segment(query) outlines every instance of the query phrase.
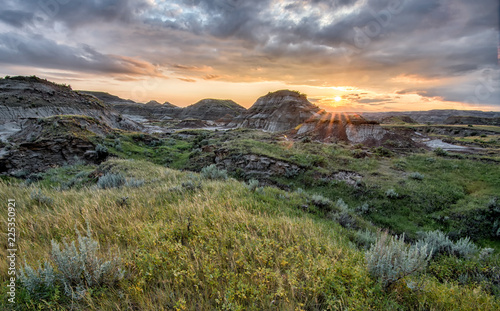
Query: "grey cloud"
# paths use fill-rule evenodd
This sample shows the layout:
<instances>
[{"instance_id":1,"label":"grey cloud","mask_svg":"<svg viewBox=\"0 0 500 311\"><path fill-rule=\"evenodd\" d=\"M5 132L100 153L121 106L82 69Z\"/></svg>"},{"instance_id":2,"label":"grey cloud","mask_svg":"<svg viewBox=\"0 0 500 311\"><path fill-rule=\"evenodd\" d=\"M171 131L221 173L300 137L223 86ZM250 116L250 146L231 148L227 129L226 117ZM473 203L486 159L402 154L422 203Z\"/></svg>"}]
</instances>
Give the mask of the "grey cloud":
<instances>
[{"instance_id":1,"label":"grey cloud","mask_svg":"<svg viewBox=\"0 0 500 311\"><path fill-rule=\"evenodd\" d=\"M100 53L91 47L86 45L82 45L78 47L74 47L59 44L40 35L21 35L13 33L0 33L0 63L10 64L8 65L16 64L26 66L34 66L57 69L76 70L87 72L117 74L146 75L158 75L155 68L152 64L132 58L114 55L108 55ZM15 42L15 44L9 44L9 42Z\"/></svg>"},{"instance_id":2,"label":"grey cloud","mask_svg":"<svg viewBox=\"0 0 500 311\"><path fill-rule=\"evenodd\" d=\"M30 12L26 12L18 10L12 10L4 9L0 11L0 21L15 27L20 28L27 24L33 24L34 14Z\"/></svg>"}]
</instances>

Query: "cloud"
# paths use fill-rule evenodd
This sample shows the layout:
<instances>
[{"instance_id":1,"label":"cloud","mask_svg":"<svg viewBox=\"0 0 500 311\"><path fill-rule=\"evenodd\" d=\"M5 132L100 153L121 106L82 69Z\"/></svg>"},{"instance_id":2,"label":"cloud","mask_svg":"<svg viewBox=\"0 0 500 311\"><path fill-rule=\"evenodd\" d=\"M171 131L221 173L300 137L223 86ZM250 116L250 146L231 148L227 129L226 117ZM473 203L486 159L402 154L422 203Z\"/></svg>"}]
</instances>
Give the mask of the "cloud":
<instances>
[{"instance_id":1,"label":"cloud","mask_svg":"<svg viewBox=\"0 0 500 311\"><path fill-rule=\"evenodd\" d=\"M20 28L27 24L33 24L34 14L30 12L26 12L18 10L1 10L0 13L0 22L2 22L15 27Z\"/></svg>"},{"instance_id":2,"label":"cloud","mask_svg":"<svg viewBox=\"0 0 500 311\"><path fill-rule=\"evenodd\" d=\"M196 81L197 80L186 78L178 78L178 80L191 83L195 83Z\"/></svg>"},{"instance_id":3,"label":"cloud","mask_svg":"<svg viewBox=\"0 0 500 311\"><path fill-rule=\"evenodd\" d=\"M29 0L23 1L5 0L0 15L0 21L12 30L0 35L0 61L4 63L79 71L140 76L156 75L165 72L189 81L213 80L231 82L279 81L291 85L325 86L350 85L393 93L438 97L451 101L462 100L474 95L478 77L483 69L498 64L498 0L484 0L476 2L465 0L264 0L175 0L163 1L137 0L64 1L52 0ZM500 105L495 91L482 102ZM374 103L378 99L359 97L358 100Z\"/></svg>"},{"instance_id":4,"label":"cloud","mask_svg":"<svg viewBox=\"0 0 500 311\"><path fill-rule=\"evenodd\" d=\"M93 48L87 45L81 45L76 47L60 44L41 35L27 35L23 36L13 33L0 33L0 63L12 65L14 64L28 66L35 66L47 68L70 70L99 73L137 75L142 75L163 76L157 70L155 66L150 63L130 57L124 56L100 53Z\"/></svg>"}]
</instances>

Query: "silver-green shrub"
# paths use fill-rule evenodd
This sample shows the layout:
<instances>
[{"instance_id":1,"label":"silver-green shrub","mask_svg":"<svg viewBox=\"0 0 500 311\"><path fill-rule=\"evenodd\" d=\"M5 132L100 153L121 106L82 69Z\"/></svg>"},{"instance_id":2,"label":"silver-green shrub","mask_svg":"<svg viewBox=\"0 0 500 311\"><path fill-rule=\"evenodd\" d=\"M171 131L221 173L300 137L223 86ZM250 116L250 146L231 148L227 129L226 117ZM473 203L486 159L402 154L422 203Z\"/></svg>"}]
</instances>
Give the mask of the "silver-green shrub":
<instances>
[{"instance_id":1,"label":"silver-green shrub","mask_svg":"<svg viewBox=\"0 0 500 311\"><path fill-rule=\"evenodd\" d=\"M30 194L30 196L31 200L39 204L42 204L47 206L51 206L54 202L54 200L50 197L47 196L42 193L41 189L34 189Z\"/></svg>"},{"instance_id":2,"label":"silver-green shrub","mask_svg":"<svg viewBox=\"0 0 500 311\"><path fill-rule=\"evenodd\" d=\"M111 286L123 278L125 272L120 269L121 260L118 256L114 256L109 260L105 261L99 253L99 243L92 238L89 225L86 235L81 235L77 229L77 242L73 241L69 243L63 240L62 245L52 239L52 250L51 254L52 264L47 261L42 268L41 264L37 270L26 264L20 271L20 278L23 285L34 297L42 295L43 291L47 291L57 286L61 286L64 290L65 295L74 299L81 299L86 293L89 288L98 287L105 285Z\"/></svg>"},{"instance_id":3,"label":"silver-green shrub","mask_svg":"<svg viewBox=\"0 0 500 311\"><path fill-rule=\"evenodd\" d=\"M255 179L250 179L247 184L244 185L252 192L255 192L259 186L259 181Z\"/></svg>"},{"instance_id":4,"label":"silver-green shrub","mask_svg":"<svg viewBox=\"0 0 500 311\"><path fill-rule=\"evenodd\" d=\"M126 181L125 186L128 187L133 188L137 188L143 186L145 184L145 180L144 179L140 179L130 178Z\"/></svg>"},{"instance_id":5,"label":"silver-green shrub","mask_svg":"<svg viewBox=\"0 0 500 311\"><path fill-rule=\"evenodd\" d=\"M422 180L424 179L424 175L421 175L423 174L416 172L414 172L409 175L409 178L416 180Z\"/></svg>"},{"instance_id":6,"label":"silver-green shrub","mask_svg":"<svg viewBox=\"0 0 500 311\"><path fill-rule=\"evenodd\" d=\"M122 186L126 183L126 179L123 175L119 174L108 173L100 177L97 183L97 187L103 189L118 188Z\"/></svg>"},{"instance_id":7,"label":"silver-green shrub","mask_svg":"<svg viewBox=\"0 0 500 311\"><path fill-rule=\"evenodd\" d=\"M420 238L416 244L419 245L428 245L433 251L433 255L446 254L451 254L453 247L454 243L450 240L446 234L439 230L434 230L436 231L419 232Z\"/></svg>"},{"instance_id":8,"label":"silver-green shrub","mask_svg":"<svg viewBox=\"0 0 500 311\"><path fill-rule=\"evenodd\" d=\"M202 177L215 180L218 179L224 180L228 178L226 170L222 170L218 169L216 165L212 163L212 165L202 168L201 173Z\"/></svg>"},{"instance_id":9,"label":"silver-green shrub","mask_svg":"<svg viewBox=\"0 0 500 311\"><path fill-rule=\"evenodd\" d=\"M311 197L311 202L316 206L321 208L322 207L327 207L331 205L332 203L330 199L326 198L321 195L317 194L313 194Z\"/></svg>"},{"instance_id":10,"label":"silver-green shrub","mask_svg":"<svg viewBox=\"0 0 500 311\"><path fill-rule=\"evenodd\" d=\"M470 258L475 255L479 252L479 248L472 242L471 242L469 237L465 237L460 239L456 242L453 245L451 250L452 254L459 258Z\"/></svg>"},{"instance_id":11,"label":"silver-green shrub","mask_svg":"<svg viewBox=\"0 0 500 311\"><path fill-rule=\"evenodd\" d=\"M386 197L391 198L398 198L399 196L399 194L392 188L390 189L388 189L385 193Z\"/></svg>"},{"instance_id":12,"label":"silver-green shrub","mask_svg":"<svg viewBox=\"0 0 500 311\"><path fill-rule=\"evenodd\" d=\"M428 245L417 245L409 246L404 243L404 235L389 238L387 233L383 233L371 247L367 252L365 257L368 270L371 276L378 280L385 289L389 288L393 284L409 275L422 271L426 266L431 257L432 253L429 249Z\"/></svg>"}]
</instances>

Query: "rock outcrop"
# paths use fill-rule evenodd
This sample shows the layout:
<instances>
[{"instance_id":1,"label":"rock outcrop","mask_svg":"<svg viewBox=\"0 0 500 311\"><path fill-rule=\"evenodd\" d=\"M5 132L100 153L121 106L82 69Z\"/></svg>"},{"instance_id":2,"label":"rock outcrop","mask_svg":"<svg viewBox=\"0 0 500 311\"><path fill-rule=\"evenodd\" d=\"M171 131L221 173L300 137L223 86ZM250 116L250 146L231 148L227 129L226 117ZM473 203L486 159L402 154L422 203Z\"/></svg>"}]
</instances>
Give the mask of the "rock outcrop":
<instances>
[{"instance_id":1,"label":"rock outcrop","mask_svg":"<svg viewBox=\"0 0 500 311\"><path fill-rule=\"evenodd\" d=\"M308 101L305 95L299 93L294 91L284 90L271 93L259 98L253 106L245 113L235 118L229 125L232 127L241 127L261 129L271 132L278 132L291 130L300 124L319 115L320 109Z\"/></svg>"},{"instance_id":2,"label":"rock outcrop","mask_svg":"<svg viewBox=\"0 0 500 311\"><path fill-rule=\"evenodd\" d=\"M23 129L10 137L9 142L9 147L0 157L0 174L30 174L44 171L52 167L75 163L81 161L89 163L99 163L107 157L107 151L97 149L92 137L107 135L115 130L94 118L86 116L54 116L45 118L28 119L25 123Z\"/></svg>"},{"instance_id":3,"label":"rock outcrop","mask_svg":"<svg viewBox=\"0 0 500 311\"><path fill-rule=\"evenodd\" d=\"M363 143L376 144L383 139L387 132L377 122L364 120L360 115L354 114L350 115L344 114L334 114L328 113L322 115L319 117L310 119L298 126L295 133L297 137L302 137L307 136L313 139L323 141L344 141L352 143Z\"/></svg>"},{"instance_id":4,"label":"rock outcrop","mask_svg":"<svg viewBox=\"0 0 500 311\"><path fill-rule=\"evenodd\" d=\"M225 152L225 150L216 150L215 162L219 168L225 169L231 172L234 172L238 170L242 171L248 177L268 178L272 176L284 176L297 174L304 170L304 168L292 163L291 163L270 157L254 154L234 154L230 155Z\"/></svg>"},{"instance_id":5,"label":"rock outcrop","mask_svg":"<svg viewBox=\"0 0 500 311\"><path fill-rule=\"evenodd\" d=\"M203 99L194 104L184 108L177 118L182 119L196 119L208 121L216 121L220 119L231 117L235 117L247 111L246 109L235 102L231 100L207 99Z\"/></svg>"},{"instance_id":6,"label":"rock outcrop","mask_svg":"<svg viewBox=\"0 0 500 311\"><path fill-rule=\"evenodd\" d=\"M21 77L15 77L0 79L0 127L10 123L12 127L20 127L25 120L32 118L38 118L47 117L55 115L82 115L91 117L96 119L110 127L127 130L139 130L143 127L121 115L111 107L92 96L74 91L68 86L60 85L35 77Z\"/></svg>"}]
</instances>

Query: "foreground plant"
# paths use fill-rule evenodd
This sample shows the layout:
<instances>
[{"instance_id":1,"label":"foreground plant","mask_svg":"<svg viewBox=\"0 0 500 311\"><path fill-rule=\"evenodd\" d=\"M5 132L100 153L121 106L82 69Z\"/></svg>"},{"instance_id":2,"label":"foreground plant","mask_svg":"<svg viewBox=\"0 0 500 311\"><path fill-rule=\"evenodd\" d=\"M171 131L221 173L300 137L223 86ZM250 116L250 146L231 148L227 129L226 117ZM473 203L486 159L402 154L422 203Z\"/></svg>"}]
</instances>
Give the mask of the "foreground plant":
<instances>
[{"instance_id":1,"label":"foreground plant","mask_svg":"<svg viewBox=\"0 0 500 311\"><path fill-rule=\"evenodd\" d=\"M99 243L92 238L89 224L87 230L86 235L82 235L76 229L78 245L73 241L70 243L63 241L63 248L59 242L52 240L51 262L47 261L36 269L27 264L20 271L20 279L22 284L34 299L45 298L54 292L57 292L57 288L64 287L64 294L73 299L82 299L90 288L97 288L105 285L112 286L124 277L124 271L119 267L121 260L118 256L112 256L111 260L104 260L99 253Z\"/></svg>"},{"instance_id":2,"label":"foreground plant","mask_svg":"<svg viewBox=\"0 0 500 311\"><path fill-rule=\"evenodd\" d=\"M407 246L404 241L404 235L401 236L389 237L387 233L383 233L371 247L366 254L366 261L369 273L380 282L385 289L389 289L392 285L410 275L424 270L428 263L432 255L432 250L428 250L428 244Z\"/></svg>"}]
</instances>

